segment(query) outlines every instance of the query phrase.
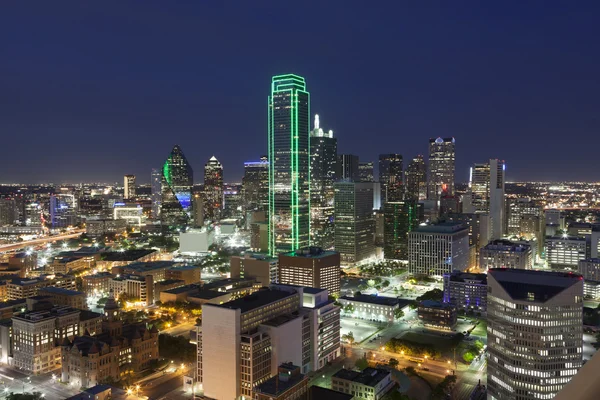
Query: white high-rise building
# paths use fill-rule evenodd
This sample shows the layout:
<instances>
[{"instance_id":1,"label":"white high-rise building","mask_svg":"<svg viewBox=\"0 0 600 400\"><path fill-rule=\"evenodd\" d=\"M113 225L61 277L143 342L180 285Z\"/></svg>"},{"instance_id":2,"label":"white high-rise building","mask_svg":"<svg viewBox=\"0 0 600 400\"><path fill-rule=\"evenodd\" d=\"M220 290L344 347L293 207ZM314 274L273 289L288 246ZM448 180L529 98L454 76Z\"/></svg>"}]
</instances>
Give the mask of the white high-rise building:
<instances>
[{"instance_id":1,"label":"white high-rise building","mask_svg":"<svg viewBox=\"0 0 600 400\"><path fill-rule=\"evenodd\" d=\"M488 398L494 400L517 400L552 399L571 379L582 365L583 337L582 315L583 309L583 280L580 275L567 273L509 269L493 269L488 272L488 292L487 296L488 322Z\"/></svg>"},{"instance_id":2,"label":"white high-rise building","mask_svg":"<svg viewBox=\"0 0 600 400\"><path fill-rule=\"evenodd\" d=\"M488 163L480 164L475 164L470 170L469 193L465 198L462 210L466 213L477 213L475 212L489 213L490 217L492 239L501 239L504 233L505 217L505 165L504 161L494 159L490 159Z\"/></svg>"},{"instance_id":3,"label":"white high-rise building","mask_svg":"<svg viewBox=\"0 0 600 400\"><path fill-rule=\"evenodd\" d=\"M124 194L123 198L127 200L130 199L134 199L136 195L136 179L135 175L125 175L124 178Z\"/></svg>"},{"instance_id":4,"label":"white high-rise building","mask_svg":"<svg viewBox=\"0 0 600 400\"><path fill-rule=\"evenodd\" d=\"M197 331L198 359L198 382L202 384L205 396L216 399L253 399L253 387L278 374L278 366L286 361L299 366L303 374L323 367L327 363L340 356L340 310L328 298L327 290L285 285L273 285L250 295L218 305L204 304L202 322Z\"/></svg>"},{"instance_id":5,"label":"white high-rise building","mask_svg":"<svg viewBox=\"0 0 600 400\"><path fill-rule=\"evenodd\" d=\"M467 269L469 261L469 239L468 230L466 226L460 223L454 222L447 222L434 225L422 226L413 231L409 232L408 258L409 260L408 267L409 273L421 275L442 276L455 270L464 271Z\"/></svg>"}]
</instances>

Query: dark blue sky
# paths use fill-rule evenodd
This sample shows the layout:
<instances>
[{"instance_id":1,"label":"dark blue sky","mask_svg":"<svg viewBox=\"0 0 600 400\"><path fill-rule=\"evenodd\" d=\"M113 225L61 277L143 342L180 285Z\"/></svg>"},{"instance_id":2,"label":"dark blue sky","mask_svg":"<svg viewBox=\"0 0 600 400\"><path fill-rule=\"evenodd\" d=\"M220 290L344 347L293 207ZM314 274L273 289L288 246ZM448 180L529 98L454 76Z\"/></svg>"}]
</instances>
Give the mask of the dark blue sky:
<instances>
[{"instance_id":1,"label":"dark blue sky","mask_svg":"<svg viewBox=\"0 0 600 400\"><path fill-rule=\"evenodd\" d=\"M140 182L149 181L150 168L160 166L174 144L179 144L194 167L196 183L202 181L203 164L214 154L224 165L226 182L240 179L244 161L258 158L266 149L266 109L271 75L292 72L305 76L312 100L311 113L320 113L322 127L335 130L340 152L359 154L362 161L375 160L380 152L398 152L406 159L427 151L428 137L453 136L457 139L457 179L466 180L469 164L493 157L506 159L508 180L598 180L600 85L600 3L596 2L418 2L377 2L353 1L212 1L75 1L5 2L0 13L0 182L36 182L121 181L123 173L136 173Z\"/></svg>"}]
</instances>

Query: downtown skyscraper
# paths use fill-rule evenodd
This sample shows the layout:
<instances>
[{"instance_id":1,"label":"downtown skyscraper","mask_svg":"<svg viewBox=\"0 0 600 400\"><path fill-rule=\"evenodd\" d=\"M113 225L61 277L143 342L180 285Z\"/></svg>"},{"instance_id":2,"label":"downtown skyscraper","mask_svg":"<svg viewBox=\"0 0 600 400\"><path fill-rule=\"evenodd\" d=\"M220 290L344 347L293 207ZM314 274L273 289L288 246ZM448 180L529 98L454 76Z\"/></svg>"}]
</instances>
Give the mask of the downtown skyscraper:
<instances>
[{"instance_id":1,"label":"downtown skyscraper","mask_svg":"<svg viewBox=\"0 0 600 400\"><path fill-rule=\"evenodd\" d=\"M454 194L455 176L455 138L439 138L429 140L429 152L428 199L439 202L442 192L450 196Z\"/></svg>"},{"instance_id":2,"label":"downtown skyscraper","mask_svg":"<svg viewBox=\"0 0 600 400\"><path fill-rule=\"evenodd\" d=\"M309 245L310 239L310 144L309 129L310 95L307 90L304 78L293 74L286 74L272 77L271 94L268 98L268 141L269 179L269 253L273 255L298 249Z\"/></svg>"},{"instance_id":3,"label":"downtown skyscraper","mask_svg":"<svg viewBox=\"0 0 600 400\"><path fill-rule=\"evenodd\" d=\"M188 225L192 203L193 171L181 149L178 145L175 145L162 167L161 186L161 195L160 214L162 225L179 226Z\"/></svg>"},{"instance_id":4,"label":"downtown skyscraper","mask_svg":"<svg viewBox=\"0 0 600 400\"><path fill-rule=\"evenodd\" d=\"M315 115L314 124L314 128L310 133L310 184L311 202L310 206L311 220L311 244L327 249L333 247L334 243L334 184L336 176L337 146L337 139L333 137L333 130L326 132L320 127L319 115Z\"/></svg>"},{"instance_id":5,"label":"downtown skyscraper","mask_svg":"<svg viewBox=\"0 0 600 400\"><path fill-rule=\"evenodd\" d=\"M427 195L427 172L425 163L422 155L417 155L408 165L405 173L406 189L405 194L407 199L409 199L417 201L426 199Z\"/></svg>"},{"instance_id":6,"label":"downtown skyscraper","mask_svg":"<svg viewBox=\"0 0 600 400\"><path fill-rule=\"evenodd\" d=\"M216 222L220 220L223 207L223 166L213 155L205 165L204 172L204 218Z\"/></svg>"},{"instance_id":7,"label":"downtown skyscraper","mask_svg":"<svg viewBox=\"0 0 600 400\"><path fill-rule=\"evenodd\" d=\"M245 212L258 211L268 211L269 179L269 164L267 156L261 156L259 161L249 161L244 163L244 176L242 180L244 204L243 208Z\"/></svg>"},{"instance_id":8,"label":"downtown skyscraper","mask_svg":"<svg viewBox=\"0 0 600 400\"><path fill-rule=\"evenodd\" d=\"M161 205L162 191L162 184L161 186L162 177L161 168L152 168L151 175L151 191L152 213L152 217L156 219L160 216Z\"/></svg>"},{"instance_id":9,"label":"downtown skyscraper","mask_svg":"<svg viewBox=\"0 0 600 400\"><path fill-rule=\"evenodd\" d=\"M381 203L396 201L401 201L403 198L403 159L401 154L381 154L379 157L379 180L381 187Z\"/></svg>"}]
</instances>

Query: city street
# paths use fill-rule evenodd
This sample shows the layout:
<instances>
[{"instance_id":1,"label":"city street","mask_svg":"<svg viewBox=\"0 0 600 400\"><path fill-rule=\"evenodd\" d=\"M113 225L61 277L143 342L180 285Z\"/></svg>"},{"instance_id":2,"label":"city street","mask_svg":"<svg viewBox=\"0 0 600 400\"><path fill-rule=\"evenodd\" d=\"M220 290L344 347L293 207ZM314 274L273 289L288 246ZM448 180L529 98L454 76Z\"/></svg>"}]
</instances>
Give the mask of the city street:
<instances>
[{"instance_id":1,"label":"city street","mask_svg":"<svg viewBox=\"0 0 600 400\"><path fill-rule=\"evenodd\" d=\"M2 388L0 394L6 394L11 392L16 393L30 392L39 391L45 395L45 399L52 400L61 400L73 395L79 393L79 389L59 382L57 379L60 373L60 368L53 372L35 376L30 376L10 368L4 367L0 367L0 380L3 382L1 386Z\"/></svg>"},{"instance_id":2,"label":"city street","mask_svg":"<svg viewBox=\"0 0 600 400\"><path fill-rule=\"evenodd\" d=\"M168 334L174 336L182 336L189 339L190 335L190 333L189 335L190 330L195 329L195 321L193 322L189 322L183 323L167 329L160 331L160 334Z\"/></svg>"},{"instance_id":3,"label":"city street","mask_svg":"<svg viewBox=\"0 0 600 400\"><path fill-rule=\"evenodd\" d=\"M485 356L481 356L481 357L473 361L469 367L463 372L459 374L457 383L453 392L453 398L459 400L468 399L475 388L479 383L487 386L487 360Z\"/></svg>"}]
</instances>

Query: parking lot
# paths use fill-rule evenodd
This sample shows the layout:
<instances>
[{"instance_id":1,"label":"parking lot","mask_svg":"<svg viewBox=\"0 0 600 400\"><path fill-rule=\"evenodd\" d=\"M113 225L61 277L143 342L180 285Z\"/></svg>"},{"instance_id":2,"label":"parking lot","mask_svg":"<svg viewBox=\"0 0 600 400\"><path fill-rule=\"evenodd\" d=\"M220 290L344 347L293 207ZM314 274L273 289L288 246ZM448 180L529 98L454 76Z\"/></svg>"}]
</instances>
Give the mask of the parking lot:
<instances>
[{"instance_id":1,"label":"parking lot","mask_svg":"<svg viewBox=\"0 0 600 400\"><path fill-rule=\"evenodd\" d=\"M375 333L379 329L377 325L369 322L356 319L348 318L341 318L340 322L341 328L340 334L341 336L348 333L348 332L352 332L356 343L358 343Z\"/></svg>"}]
</instances>

